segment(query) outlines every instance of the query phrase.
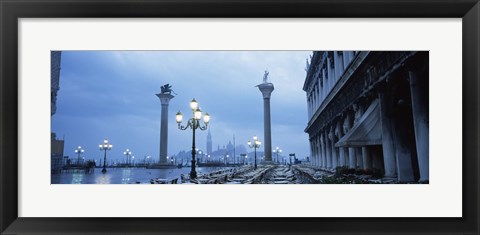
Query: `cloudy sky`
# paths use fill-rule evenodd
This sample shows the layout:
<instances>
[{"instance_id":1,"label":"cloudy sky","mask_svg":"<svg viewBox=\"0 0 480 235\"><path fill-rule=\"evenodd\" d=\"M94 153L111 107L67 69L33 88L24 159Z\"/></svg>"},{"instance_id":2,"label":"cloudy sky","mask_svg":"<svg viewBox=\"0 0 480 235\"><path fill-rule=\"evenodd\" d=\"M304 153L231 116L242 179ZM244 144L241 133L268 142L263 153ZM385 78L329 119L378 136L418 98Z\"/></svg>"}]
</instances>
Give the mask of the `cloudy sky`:
<instances>
[{"instance_id":1,"label":"cloudy sky","mask_svg":"<svg viewBox=\"0 0 480 235\"><path fill-rule=\"evenodd\" d=\"M60 88L57 98L57 112L52 118L52 131L60 138L65 137L65 156L75 157L74 149L80 145L85 149L84 156L89 159L99 159L102 155L97 146L106 138L113 144L113 148L108 154L109 159L124 159L123 151L128 148L137 159L149 155L158 160L159 152L161 107L159 98L155 94L159 93L162 85L169 83L176 94L169 106L169 130L168 154L173 155L182 150L191 150L192 131L179 131L175 119L176 111L182 111L185 120L191 116L189 102L193 97L197 100L202 110L208 112L212 118L209 126L213 139L213 149L227 144L235 136L237 145L244 144L256 134L263 143L263 101L261 93L256 86L262 82L264 71L269 70L269 79L275 86L271 99L272 147L280 147L285 154L296 153L297 157L302 158L309 155L308 144L308 135L303 131L307 122L307 107L305 93L302 89L305 78L305 61L311 52L307 51L64 51L62 55L60 79ZM197 131L197 148L206 149L206 139L207 131Z\"/></svg>"}]
</instances>

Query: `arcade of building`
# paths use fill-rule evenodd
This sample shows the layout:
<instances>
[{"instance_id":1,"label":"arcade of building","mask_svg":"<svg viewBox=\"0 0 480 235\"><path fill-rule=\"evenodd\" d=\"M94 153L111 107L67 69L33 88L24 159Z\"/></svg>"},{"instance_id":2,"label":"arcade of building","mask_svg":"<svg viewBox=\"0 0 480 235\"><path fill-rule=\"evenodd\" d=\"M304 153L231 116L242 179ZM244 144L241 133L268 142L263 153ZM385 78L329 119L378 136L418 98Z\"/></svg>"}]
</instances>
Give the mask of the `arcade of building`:
<instances>
[{"instance_id":1,"label":"arcade of building","mask_svg":"<svg viewBox=\"0 0 480 235\"><path fill-rule=\"evenodd\" d=\"M401 182L429 182L429 109L428 103L429 65L429 53L425 51L394 51L390 52L374 51L315 51L307 64L307 74L303 88L307 95L308 111L308 122L305 131L309 135L311 158L311 164L320 168L330 170L342 167L378 170L386 177Z\"/></svg>"}]
</instances>

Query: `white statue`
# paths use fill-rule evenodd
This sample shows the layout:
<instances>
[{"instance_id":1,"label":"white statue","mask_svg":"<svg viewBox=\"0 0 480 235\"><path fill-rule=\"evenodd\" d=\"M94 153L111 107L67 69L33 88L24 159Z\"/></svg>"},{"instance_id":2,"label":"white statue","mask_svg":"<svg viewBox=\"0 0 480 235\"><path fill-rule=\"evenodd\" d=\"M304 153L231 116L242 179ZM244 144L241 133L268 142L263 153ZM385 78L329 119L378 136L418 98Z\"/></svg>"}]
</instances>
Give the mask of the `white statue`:
<instances>
[{"instance_id":1,"label":"white statue","mask_svg":"<svg viewBox=\"0 0 480 235\"><path fill-rule=\"evenodd\" d=\"M268 80L268 77L269 73L266 69L263 77L263 83L268 83L267 78Z\"/></svg>"}]
</instances>

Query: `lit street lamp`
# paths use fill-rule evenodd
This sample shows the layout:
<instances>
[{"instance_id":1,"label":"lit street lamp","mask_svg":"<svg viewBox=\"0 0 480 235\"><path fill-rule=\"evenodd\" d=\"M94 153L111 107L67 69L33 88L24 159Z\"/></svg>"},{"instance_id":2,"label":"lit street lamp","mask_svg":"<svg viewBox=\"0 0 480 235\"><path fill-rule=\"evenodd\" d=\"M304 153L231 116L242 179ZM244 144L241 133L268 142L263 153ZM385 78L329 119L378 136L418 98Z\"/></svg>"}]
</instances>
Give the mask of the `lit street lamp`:
<instances>
[{"instance_id":1,"label":"lit street lamp","mask_svg":"<svg viewBox=\"0 0 480 235\"><path fill-rule=\"evenodd\" d=\"M190 102L190 109L191 107L193 113L193 117L188 120L186 126L181 125L183 117L182 113L179 111L176 115L176 121L178 124L178 128L181 130L186 130L189 128L193 129L192 130L192 158L191 162L192 162L191 166L190 179L194 179L198 176L197 175L195 168L195 161L196 163L195 156L196 152L195 143L195 131L196 129L205 130L207 129L209 121L210 121L210 117L208 113L205 113L204 118L204 126L200 126L200 120L202 116L202 112L198 106L198 102L194 99Z\"/></svg>"},{"instance_id":2,"label":"lit street lamp","mask_svg":"<svg viewBox=\"0 0 480 235\"><path fill-rule=\"evenodd\" d=\"M273 150L274 154L275 152L277 156L277 163L279 163L279 153L283 152L282 151L282 150L278 148L280 147L275 147L277 148Z\"/></svg>"},{"instance_id":3,"label":"lit street lamp","mask_svg":"<svg viewBox=\"0 0 480 235\"><path fill-rule=\"evenodd\" d=\"M254 142L248 141L247 143L250 148L254 148L255 153L254 156L254 169L257 169L256 154L256 149L260 147L261 143L258 139L256 135L253 138Z\"/></svg>"},{"instance_id":4,"label":"lit street lamp","mask_svg":"<svg viewBox=\"0 0 480 235\"><path fill-rule=\"evenodd\" d=\"M84 151L81 146L77 146L79 147L75 150L75 153L79 154L78 155L77 161L77 165L81 164L80 163L80 157L81 155Z\"/></svg>"},{"instance_id":5,"label":"lit street lamp","mask_svg":"<svg viewBox=\"0 0 480 235\"><path fill-rule=\"evenodd\" d=\"M144 166L146 167L148 163L149 166L150 162L150 156L144 156Z\"/></svg>"},{"instance_id":6,"label":"lit street lamp","mask_svg":"<svg viewBox=\"0 0 480 235\"><path fill-rule=\"evenodd\" d=\"M131 155L131 151L128 149L126 149L123 153L126 157L126 166L129 166L129 156Z\"/></svg>"},{"instance_id":7,"label":"lit street lamp","mask_svg":"<svg viewBox=\"0 0 480 235\"><path fill-rule=\"evenodd\" d=\"M104 157L102 173L106 173L107 172L106 167L106 152L107 150L111 150L113 146L111 145L113 144L109 144L108 140L106 138L103 143L99 145L100 151L104 150Z\"/></svg>"}]
</instances>

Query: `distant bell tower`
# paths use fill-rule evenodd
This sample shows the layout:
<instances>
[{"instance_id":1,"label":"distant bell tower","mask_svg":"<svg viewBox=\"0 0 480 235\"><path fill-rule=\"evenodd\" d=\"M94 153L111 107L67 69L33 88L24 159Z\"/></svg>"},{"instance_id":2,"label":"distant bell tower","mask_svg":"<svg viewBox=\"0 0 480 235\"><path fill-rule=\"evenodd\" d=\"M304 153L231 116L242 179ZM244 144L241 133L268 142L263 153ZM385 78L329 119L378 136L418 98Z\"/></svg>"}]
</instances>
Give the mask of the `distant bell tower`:
<instances>
[{"instance_id":1,"label":"distant bell tower","mask_svg":"<svg viewBox=\"0 0 480 235\"><path fill-rule=\"evenodd\" d=\"M207 145L206 150L207 148L207 154L211 154L212 152L212 137L210 132L210 128L208 129L207 140Z\"/></svg>"}]
</instances>

